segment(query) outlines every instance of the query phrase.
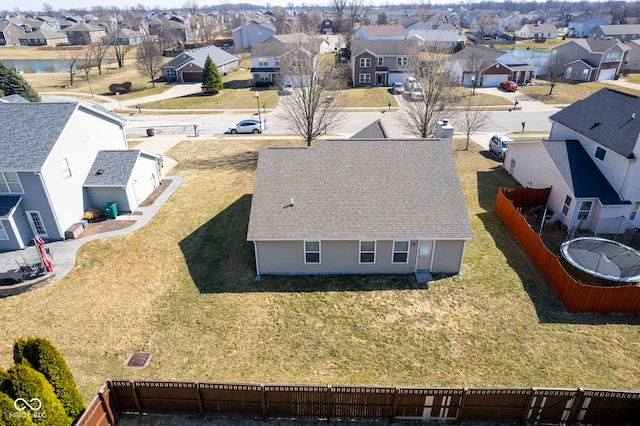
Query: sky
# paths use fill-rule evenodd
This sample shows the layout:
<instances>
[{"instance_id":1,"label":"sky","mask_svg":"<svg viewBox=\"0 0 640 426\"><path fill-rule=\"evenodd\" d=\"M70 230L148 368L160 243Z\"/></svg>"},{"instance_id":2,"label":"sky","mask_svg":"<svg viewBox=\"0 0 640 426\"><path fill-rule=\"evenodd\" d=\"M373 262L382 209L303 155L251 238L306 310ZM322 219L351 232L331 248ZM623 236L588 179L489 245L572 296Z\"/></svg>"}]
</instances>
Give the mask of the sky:
<instances>
[{"instance_id":1,"label":"sky","mask_svg":"<svg viewBox=\"0 0 640 426\"><path fill-rule=\"evenodd\" d=\"M7 10L11 12L16 10L25 11L41 11L45 3L51 5L54 10L81 7L89 9L95 6L104 6L102 7L114 6L122 9L141 4L146 7L153 8L157 6L163 9L179 8L183 6L187 0L43 0L2 0L0 3L0 10ZM300 0L196 0L197 4L203 6L216 5L228 3L234 4L243 3L260 5L285 6L290 3L297 4L301 4ZM329 5L332 0L308 0L301 3L312 5ZM379 0L371 0L370 3L375 4L388 4L394 2Z\"/></svg>"}]
</instances>

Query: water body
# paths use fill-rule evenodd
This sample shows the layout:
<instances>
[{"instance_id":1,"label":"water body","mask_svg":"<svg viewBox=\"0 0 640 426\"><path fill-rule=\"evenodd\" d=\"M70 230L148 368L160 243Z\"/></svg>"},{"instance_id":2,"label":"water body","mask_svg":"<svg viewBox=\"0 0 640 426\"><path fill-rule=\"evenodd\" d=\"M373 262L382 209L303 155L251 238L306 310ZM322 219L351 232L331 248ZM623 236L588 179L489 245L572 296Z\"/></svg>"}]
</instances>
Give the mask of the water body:
<instances>
[{"instance_id":1,"label":"water body","mask_svg":"<svg viewBox=\"0 0 640 426\"><path fill-rule=\"evenodd\" d=\"M2 60L1 62L8 67L16 69L18 72L27 73L34 73L38 74L45 73L51 73L68 72L67 62L64 60ZM84 65L85 61L78 60L76 63L76 68L80 68Z\"/></svg>"},{"instance_id":2,"label":"water body","mask_svg":"<svg viewBox=\"0 0 640 426\"><path fill-rule=\"evenodd\" d=\"M523 59L544 58L550 58L550 51L542 51L522 49L514 49L512 50L505 50L506 52L511 53L516 56Z\"/></svg>"}]
</instances>

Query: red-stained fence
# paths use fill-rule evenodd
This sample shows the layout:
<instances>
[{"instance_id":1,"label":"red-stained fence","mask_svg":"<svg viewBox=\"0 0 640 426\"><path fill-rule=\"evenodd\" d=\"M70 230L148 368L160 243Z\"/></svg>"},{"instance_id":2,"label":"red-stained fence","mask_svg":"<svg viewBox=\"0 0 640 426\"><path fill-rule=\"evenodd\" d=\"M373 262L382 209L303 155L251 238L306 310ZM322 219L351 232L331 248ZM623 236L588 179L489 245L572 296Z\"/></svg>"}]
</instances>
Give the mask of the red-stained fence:
<instances>
[{"instance_id":1,"label":"red-stained fence","mask_svg":"<svg viewBox=\"0 0 640 426\"><path fill-rule=\"evenodd\" d=\"M558 255L551 252L545 245L540 236L531 228L526 219L516 208L524 196L523 192L502 188L498 191L495 209L497 213L553 289L565 307L570 312L611 313L640 313L640 286L631 284L607 287L586 285L574 279L562 266ZM514 205L510 198L516 200Z\"/></svg>"}]
</instances>

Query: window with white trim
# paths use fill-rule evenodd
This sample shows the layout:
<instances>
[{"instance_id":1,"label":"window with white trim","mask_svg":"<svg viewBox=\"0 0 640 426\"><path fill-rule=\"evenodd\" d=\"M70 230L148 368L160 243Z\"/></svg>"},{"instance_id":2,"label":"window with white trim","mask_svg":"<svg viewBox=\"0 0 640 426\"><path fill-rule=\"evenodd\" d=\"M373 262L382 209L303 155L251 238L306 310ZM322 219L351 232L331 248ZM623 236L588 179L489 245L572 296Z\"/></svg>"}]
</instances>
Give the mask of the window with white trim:
<instances>
[{"instance_id":1,"label":"window with white trim","mask_svg":"<svg viewBox=\"0 0 640 426\"><path fill-rule=\"evenodd\" d=\"M258 63L259 67L267 67L268 65L268 58L264 57L262 57L258 59Z\"/></svg>"},{"instance_id":2,"label":"window with white trim","mask_svg":"<svg viewBox=\"0 0 640 426\"><path fill-rule=\"evenodd\" d=\"M569 209L571 205L572 199L568 194L565 199L564 204L562 210L562 214L565 216L567 216Z\"/></svg>"},{"instance_id":3,"label":"window with white trim","mask_svg":"<svg viewBox=\"0 0 640 426\"><path fill-rule=\"evenodd\" d=\"M9 240L8 235L5 228L4 227L3 223L0 220L0 240Z\"/></svg>"},{"instance_id":4,"label":"window with white trim","mask_svg":"<svg viewBox=\"0 0 640 426\"><path fill-rule=\"evenodd\" d=\"M17 172L0 172L0 194L23 194L24 191L18 176Z\"/></svg>"},{"instance_id":5,"label":"window with white trim","mask_svg":"<svg viewBox=\"0 0 640 426\"><path fill-rule=\"evenodd\" d=\"M407 66L408 62L408 58L406 57L398 57L397 60L397 66Z\"/></svg>"},{"instance_id":6,"label":"window with white trim","mask_svg":"<svg viewBox=\"0 0 640 426\"><path fill-rule=\"evenodd\" d=\"M585 220L588 218L593 202L591 201L583 201L580 206L577 219L580 220Z\"/></svg>"},{"instance_id":7,"label":"window with white trim","mask_svg":"<svg viewBox=\"0 0 640 426\"><path fill-rule=\"evenodd\" d=\"M371 263L371 264L375 263L376 241L360 241L359 260L359 264L367 264Z\"/></svg>"},{"instance_id":8,"label":"window with white trim","mask_svg":"<svg viewBox=\"0 0 640 426\"><path fill-rule=\"evenodd\" d=\"M279 57L275 57L277 58L274 58L274 65L275 67L279 67L280 65Z\"/></svg>"},{"instance_id":9,"label":"window with white trim","mask_svg":"<svg viewBox=\"0 0 640 426\"><path fill-rule=\"evenodd\" d=\"M409 256L409 241L405 240L399 241L393 241L392 264L407 264Z\"/></svg>"},{"instance_id":10,"label":"window with white trim","mask_svg":"<svg viewBox=\"0 0 640 426\"><path fill-rule=\"evenodd\" d=\"M636 201L633 206L629 219L630 220L632 221L636 219L637 214L640 209L640 201Z\"/></svg>"},{"instance_id":11,"label":"window with white trim","mask_svg":"<svg viewBox=\"0 0 640 426\"><path fill-rule=\"evenodd\" d=\"M359 83L370 83L371 79L371 78L370 74L359 74Z\"/></svg>"},{"instance_id":12,"label":"window with white trim","mask_svg":"<svg viewBox=\"0 0 640 426\"><path fill-rule=\"evenodd\" d=\"M72 175L70 166L68 161L67 158L62 158L59 162L63 177L65 180L69 179Z\"/></svg>"},{"instance_id":13,"label":"window with white trim","mask_svg":"<svg viewBox=\"0 0 640 426\"><path fill-rule=\"evenodd\" d=\"M321 264L321 245L320 241L304 241L304 264Z\"/></svg>"},{"instance_id":14,"label":"window with white trim","mask_svg":"<svg viewBox=\"0 0 640 426\"><path fill-rule=\"evenodd\" d=\"M371 67L371 58L360 58L360 68L367 68Z\"/></svg>"},{"instance_id":15,"label":"window with white trim","mask_svg":"<svg viewBox=\"0 0 640 426\"><path fill-rule=\"evenodd\" d=\"M384 57L378 57L377 60L377 66L381 67L382 66L384 65Z\"/></svg>"}]
</instances>

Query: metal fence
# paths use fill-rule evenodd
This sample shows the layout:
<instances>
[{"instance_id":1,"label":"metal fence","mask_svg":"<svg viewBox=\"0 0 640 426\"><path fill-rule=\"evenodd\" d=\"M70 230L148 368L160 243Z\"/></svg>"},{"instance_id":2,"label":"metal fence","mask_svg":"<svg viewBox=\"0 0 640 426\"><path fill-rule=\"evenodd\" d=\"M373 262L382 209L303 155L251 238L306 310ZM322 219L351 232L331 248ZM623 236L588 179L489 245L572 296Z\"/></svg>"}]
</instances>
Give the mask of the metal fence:
<instances>
[{"instance_id":1,"label":"metal fence","mask_svg":"<svg viewBox=\"0 0 640 426\"><path fill-rule=\"evenodd\" d=\"M563 267L558 256L550 251L545 245L540 236L530 226L523 215L517 211L516 205L508 197L519 193L512 190L502 188L498 191L495 209L497 213L553 289L565 307L569 312L602 313L640 313L640 287L632 284L608 287L586 285L573 278Z\"/></svg>"},{"instance_id":2,"label":"metal fence","mask_svg":"<svg viewBox=\"0 0 640 426\"><path fill-rule=\"evenodd\" d=\"M108 380L79 421L78 426L92 426L115 425L119 416L151 413L220 416L236 416L265 420L283 418L326 420L377 420L393 422L408 420L457 422L455 423L484 421L497 422L594 424L638 424L640 420L640 392L578 389L520 388L434 388L303 385L243 384L166 381Z\"/></svg>"}]
</instances>

